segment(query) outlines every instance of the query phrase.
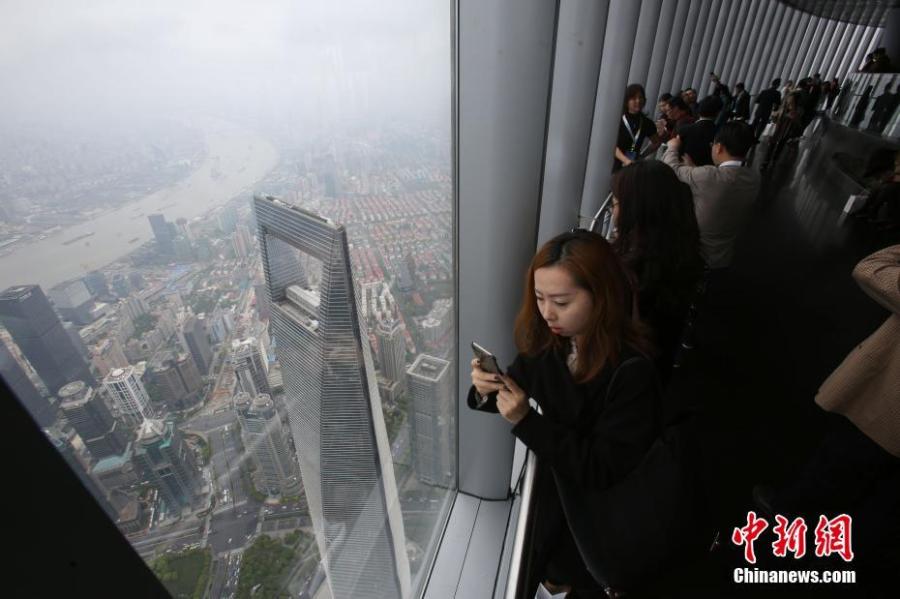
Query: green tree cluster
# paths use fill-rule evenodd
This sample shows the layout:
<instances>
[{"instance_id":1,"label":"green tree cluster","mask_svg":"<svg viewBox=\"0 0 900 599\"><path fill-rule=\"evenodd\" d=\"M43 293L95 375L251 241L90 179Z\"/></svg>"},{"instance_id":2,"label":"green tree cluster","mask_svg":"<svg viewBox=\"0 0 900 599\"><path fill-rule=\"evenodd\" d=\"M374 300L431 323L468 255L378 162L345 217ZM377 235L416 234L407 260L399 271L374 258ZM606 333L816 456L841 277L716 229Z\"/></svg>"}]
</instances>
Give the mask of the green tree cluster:
<instances>
[{"instance_id":1,"label":"green tree cluster","mask_svg":"<svg viewBox=\"0 0 900 599\"><path fill-rule=\"evenodd\" d=\"M262 535L245 551L236 592L236 596L240 599L251 597L265 599L277 599L290 596L283 587L283 578L289 571L296 558L295 551L267 535Z\"/></svg>"},{"instance_id":2,"label":"green tree cluster","mask_svg":"<svg viewBox=\"0 0 900 599\"><path fill-rule=\"evenodd\" d=\"M208 549L195 548L178 553L162 555L151 564L151 569L175 599L200 599L204 596L209 577L212 558Z\"/></svg>"},{"instance_id":3,"label":"green tree cluster","mask_svg":"<svg viewBox=\"0 0 900 599\"><path fill-rule=\"evenodd\" d=\"M142 314L133 319L134 332L132 335L133 338L140 338L145 333L155 329L159 317L152 314Z\"/></svg>"}]
</instances>

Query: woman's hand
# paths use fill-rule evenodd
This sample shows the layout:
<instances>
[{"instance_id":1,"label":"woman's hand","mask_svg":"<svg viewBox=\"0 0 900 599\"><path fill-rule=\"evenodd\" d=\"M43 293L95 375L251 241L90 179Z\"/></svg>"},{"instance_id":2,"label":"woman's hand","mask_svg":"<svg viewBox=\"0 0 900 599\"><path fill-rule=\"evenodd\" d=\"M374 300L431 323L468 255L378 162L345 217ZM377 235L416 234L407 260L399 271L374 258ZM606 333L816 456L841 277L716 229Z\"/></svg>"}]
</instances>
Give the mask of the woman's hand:
<instances>
[{"instance_id":1,"label":"woman's hand","mask_svg":"<svg viewBox=\"0 0 900 599\"><path fill-rule=\"evenodd\" d=\"M531 409L529 403L528 398L525 393L510 376L500 375L502 383L498 396L497 405L499 411L502 416L512 424L518 424L528 413Z\"/></svg>"},{"instance_id":2,"label":"woman's hand","mask_svg":"<svg viewBox=\"0 0 900 599\"><path fill-rule=\"evenodd\" d=\"M485 371L480 368L478 358L471 360L472 369L471 374L472 382L478 392L482 396L486 396L505 387L499 376Z\"/></svg>"}]
</instances>

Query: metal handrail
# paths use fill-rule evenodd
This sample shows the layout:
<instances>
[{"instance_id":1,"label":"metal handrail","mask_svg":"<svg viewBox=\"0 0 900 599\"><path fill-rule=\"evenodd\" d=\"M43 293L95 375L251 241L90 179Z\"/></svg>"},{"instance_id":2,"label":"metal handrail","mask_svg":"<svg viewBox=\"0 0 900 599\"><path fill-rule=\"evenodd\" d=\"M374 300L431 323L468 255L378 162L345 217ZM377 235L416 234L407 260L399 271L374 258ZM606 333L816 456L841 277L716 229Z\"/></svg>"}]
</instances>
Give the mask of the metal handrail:
<instances>
[{"instance_id":1,"label":"metal handrail","mask_svg":"<svg viewBox=\"0 0 900 599\"><path fill-rule=\"evenodd\" d=\"M532 451L528 451L525 460L525 470L520 493L521 504L517 519L514 539L505 595L505 599L518 599L520 594L521 572L526 535L533 499L533 489L536 465L536 458Z\"/></svg>"},{"instance_id":2,"label":"metal handrail","mask_svg":"<svg viewBox=\"0 0 900 599\"><path fill-rule=\"evenodd\" d=\"M600 207L592 219L589 228L590 232L599 232L603 237L609 241L612 237L615 229L612 222L612 201L613 195L611 191L602 203ZM600 221L600 231L597 230L597 225Z\"/></svg>"}]
</instances>

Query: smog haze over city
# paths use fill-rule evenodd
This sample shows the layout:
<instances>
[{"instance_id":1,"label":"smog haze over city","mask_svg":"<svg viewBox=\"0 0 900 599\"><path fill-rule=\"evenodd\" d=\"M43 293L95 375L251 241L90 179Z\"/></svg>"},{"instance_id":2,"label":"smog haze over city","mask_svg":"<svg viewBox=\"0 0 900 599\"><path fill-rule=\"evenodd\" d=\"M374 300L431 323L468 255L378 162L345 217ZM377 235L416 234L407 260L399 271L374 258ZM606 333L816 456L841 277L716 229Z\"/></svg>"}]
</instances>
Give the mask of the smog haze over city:
<instances>
[{"instance_id":1,"label":"smog haze over city","mask_svg":"<svg viewBox=\"0 0 900 599\"><path fill-rule=\"evenodd\" d=\"M406 596L422 586L455 485L455 306L451 125L451 1L137 1L101 0L84 4L53 0L0 2L0 310L0 372L25 408L120 531L175 596L234 597L262 596L357 597L359 588L387 589L376 578L394 581ZM323 332L338 326L319 314L319 303L332 293L346 318L358 318L355 337L345 339L361 382L350 379L379 469L365 460L341 465L357 473L361 502L387 497L381 504L322 510L339 492L306 432L330 424L307 421L339 398L308 386L297 364L324 364ZM347 254L312 255L308 239L271 240L260 232L260 212L287 203L324 217ZM329 531L356 529L359 510L380 510L388 527L347 536L380 534L397 552L369 552L375 575L341 571ZM276 294L263 253L270 243L297 278ZM293 313L306 327L307 339L292 339L272 326ZM345 272L350 263L354 298L339 290L323 272ZM281 362L293 350L301 359Z\"/></svg>"},{"instance_id":2,"label":"smog haze over city","mask_svg":"<svg viewBox=\"0 0 900 599\"><path fill-rule=\"evenodd\" d=\"M37 0L33 2L4 2L0 9L0 72L5 90L0 99L0 118L6 127L14 123L69 128L88 126L96 137L153 118L176 118L197 113L251 119L276 128L286 123L303 129L329 127L336 123L387 119L445 121L450 106L450 2L296 1L235 2L230 0L185 2L166 0L151 3L102 0L85 5L62 1Z\"/></svg>"}]
</instances>

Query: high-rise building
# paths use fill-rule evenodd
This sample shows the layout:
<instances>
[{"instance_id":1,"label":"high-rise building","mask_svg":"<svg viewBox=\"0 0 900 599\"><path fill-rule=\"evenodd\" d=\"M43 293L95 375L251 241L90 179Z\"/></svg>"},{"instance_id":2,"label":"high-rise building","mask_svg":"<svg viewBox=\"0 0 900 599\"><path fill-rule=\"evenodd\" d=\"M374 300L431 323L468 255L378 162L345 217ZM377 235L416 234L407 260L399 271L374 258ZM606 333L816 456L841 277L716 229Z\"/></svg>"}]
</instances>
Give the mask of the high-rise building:
<instances>
[{"instance_id":1,"label":"high-rise building","mask_svg":"<svg viewBox=\"0 0 900 599\"><path fill-rule=\"evenodd\" d=\"M212 351L209 344L206 326L206 320L195 317L191 317L185 320L183 327L183 335L187 348L190 352L201 375L207 374L211 365Z\"/></svg>"},{"instance_id":2,"label":"high-rise building","mask_svg":"<svg viewBox=\"0 0 900 599\"><path fill-rule=\"evenodd\" d=\"M70 321L78 325L85 325L92 322L91 310L93 306L93 299L90 292L84 282L80 279L56 285L48 290L48 295L57 311L63 319Z\"/></svg>"},{"instance_id":3,"label":"high-rise building","mask_svg":"<svg viewBox=\"0 0 900 599\"><path fill-rule=\"evenodd\" d=\"M222 207L217 216L217 223L220 230L224 233L229 234L234 232L237 223L238 217L236 209L231 205L227 205Z\"/></svg>"},{"instance_id":4,"label":"high-rise building","mask_svg":"<svg viewBox=\"0 0 900 599\"><path fill-rule=\"evenodd\" d=\"M124 450L120 454L108 456L98 461L90 472L108 496L119 490L125 489L139 482L138 473L133 464L133 443L129 442Z\"/></svg>"},{"instance_id":5,"label":"high-rise building","mask_svg":"<svg viewBox=\"0 0 900 599\"><path fill-rule=\"evenodd\" d=\"M131 286L126 276L121 273L116 273L112 278L112 288L116 295L123 298L128 296L131 291Z\"/></svg>"},{"instance_id":6,"label":"high-rise building","mask_svg":"<svg viewBox=\"0 0 900 599\"><path fill-rule=\"evenodd\" d=\"M134 290L138 291L144 288L146 284L142 274L138 271L131 271L128 275L128 279L130 284Z\"/></svg>"},{"instance_id":7,"label":"high-rise building","mask_svg":"<svg viewBox=\"0 0 900 599\"><path fill-rule=\"evenodd\" d=\"M103 382L104 388L115 403L122 418L130 425L137 426L146 419L156 417L156 413L151 405L149 396L134 367L130 365L126 368L118 368L111 371L105 378Z\"/></svg>"},{"instance_id":8,"label":"high-rise building","mask_svg":"<svg viewBox=\"0 0 900 599\"><path fill-rule=\"evenodd\" d=\"M294 495L299 493L300 485L298 469L288 447L282 428L281 420L269 395L261 394L248 401L250 395L242 393L242 399L236 398L235 403L241 425L241 433L245 448L249 451L256 466L255 479L258 488L270 495Z\"/></svg>"},{"instance_id":9,"label":"high-rise building","mask_svg":"<svg viewBox=\"0 0 900 599\"><path fill-rule=\"evenodd\" d=\"M60 412L75 430L94 459L99 460L109 456L122 454L128 444L130 433L126 431L122 424L113 418L101 397L82 381L74 381L61 388L58 394Z\"/></svg>"},{"instance_id":10,"label":"high-rise building","mask_svg":"<svg viewBox=\"0 0 900 599\"><path fill-rule=\"evenodd\" d=\"M177 354L171 351L167 351L156 357L148 367L149 380L159 389L160 398L164 401L170 410L180 410L190 407L197 401L202 384L202 380L191 355L185 353Z\"/></svg>"},{"instance_id":11,"label":"high-rise building","mask_svg":"<svg viewBox=\"0 0 900 599\"><path fill-rule=\"evenodd\" d=\"M166 221L165 217L161 214L153 214L148 216L149 223L153 231L157 246L159 252L166 255L172 255L175 251L174 243L175 237L175 228L173 224Z\"/></svg>"},{"instance_id":12,"label":"high-rise building","mask_svg":"<svg viewBox=\"0 0 900 599\"><path fill-rule=\"evenodd\" d=\"M92 347L92 362L101 377L105 377L112 369L128 367L128 363L121 345L116 337L107 337Z\"/></svg>"},{"instance_id":13,"label":"high-rise building","mask_svg":"<svg viewBox=\"0 0 900 599\"><path fill-rule=\"evenodd\" d=\"M92 296L96 299L105 298L109 296L110 292L105 274L101 271L92 271L83 277L82 279Z\"/></svg>"},{"instance_id":14,"label":"high-rise building","mask_svg":"<svg viewBox=\"0 0 900 599\"><path fill-rule=\"evenodd\" d=\"M132 320L148 313L150 309L146 301L139 294L133 294L121 302L120 307L121 312L126 315Z\"/></svg>"},{"instance_id":15,"label":"high-rise building","mask_svg":"<svg viewBox=\"0 0 900 599\"><path fill-rule=\"evenodd\" d=\"M64 322L63 327L72 342L75 349L85 362L90 362L91 355L80 334L79 328L70 322Z\"/></svg>"},{"instance_id":16,"label":"high-rise building","mask_svg":"<svg viewBox=\"0 0 900 599\"><path fill-rule=\"evenodd\" d=\"M170 422L148 419L141 424L134 447L133 462L143 477L158 489L170 512L179 512L182 508L190 506L198 489L198 473L192 451L184 441L180 431Z\"/></svg>"},{"instance_id":17,"label":"high-rise building","mask_svg":"<svg viewBox=\"0 0 900 599\"><path fill-rule=\"evenodd\" d=\"M38 425L42 428L46 428L52 426L56 419L56 407L41 395L5 344L0 340L0 373L8 386Z\"/></svg>"},{"instance_id":18,"label":"high-rise building","mask_svg":"<svg viewBox=\"0 0 900 599\"><path fill-rule=\"evenodd\" d=\"M333 599L362 597L393 598L409 596L411 590L410 571L392 457L380 404L372 357L354 289L345 227L267 195L253 198L261 253L271 304L271 329L284 380L285 397L302 478L319 550L328 575L327 579ZM316 290L301 286L296 256L297 250L321 262L321 273Z\"/></svg>"},{"instance_id":19,"label":"high-rise building","mask_svg":"<svg viewBox=\"0 0 900 599\"><path fill-rule=\"evenodd\" d=\"M50 442L63 458L69 467L75 474L86 489L109 517L114 521L118 518L117 511L107 498L107 494L88 472L89 467L84 458L78 455L71 442L74 433L66 434L54 428L45 431Z\"/></svg>"},{"instance_id":20,"label":"high-rise building","mask_svg":"<svg viewBox=\"0 0 900 599\"><path fill-rule=\"evenodd\" d=\"M268 321L270 317L269 300L264 282L262 283L254 284L255 305L257 312L257 318L261 321Z\"/></svg>"},{"instance_id":21,"label":"high-rise building","mask_svg":"<svg viewBox=\"0 0 900 599\"><path fill-rule=\"evenodd\" d=\"M194 235L188 222L184 217L178 217L175 222L177 232L182 236L188 240L192 242L194 241Z\"/></svg>"},{"instance_id":22,"label":"high-rise building","mask_svg":"<svg viewBox=\"0 0 900 599\"><path fill-rule=\"evenodd\" d=\"M91 386L96 383L87 363L78 351L40 287L35 284L7 288L0 296L0 320L44 383L51 394L56 394L60 387L74 380L82 380Z\"/></svg>"},{"instance_id":23,"label":"high-rise building","mask_svg":"<svg viewBox=\"0 0 900 599\"><path fill-rule=\"evenodd\" d=\"M392 319L381 322L376 328L376 337L378 341L380 357L383 375L388 379L399 383L401 389L405 388L406 382L406 345L403 330L397 320Z\"/></svg>"},{"instance_id":24,"label":"high-rise building","mask_svg":"<svg viewBox=\"0 0 900 599\"><path fill-rule=\"evenodd\" d=\"M409 417L411 429L414 470L418 478L424 483L446 487L452 484L455 467L451 450L453 446L451 435L455 428L451 420L451 369L448 361L421 353L408 370L408 381L411 401Z\"/></svg>"},{"instance_id":25,"label":"high-rise building","mask_svg":"<svg viewBox=\"0 0 900 599\"><path fill-rule=\"evenodd\" d=\"M271 393L268 381L267 362L261 349L259 341L252 336L242 340L233 340L232 345L231 359L241 390L253 396Z\"/></svg>"},{"instance_id":26,"label":"high-rise building","mask_svg":"<svg viewBox=\"0 0 900 599\"><path fill-rule=\"evenodd\" d=\"M250 251L250 247L245 236L241 232L239 227L232 235L232 244L236 258L243 260L249 256Z\"/></svg>"}]
</instances>

